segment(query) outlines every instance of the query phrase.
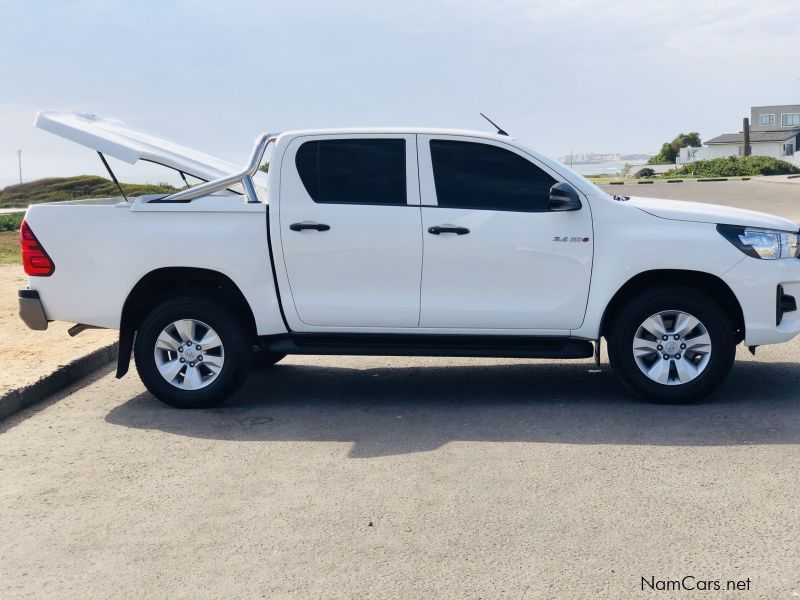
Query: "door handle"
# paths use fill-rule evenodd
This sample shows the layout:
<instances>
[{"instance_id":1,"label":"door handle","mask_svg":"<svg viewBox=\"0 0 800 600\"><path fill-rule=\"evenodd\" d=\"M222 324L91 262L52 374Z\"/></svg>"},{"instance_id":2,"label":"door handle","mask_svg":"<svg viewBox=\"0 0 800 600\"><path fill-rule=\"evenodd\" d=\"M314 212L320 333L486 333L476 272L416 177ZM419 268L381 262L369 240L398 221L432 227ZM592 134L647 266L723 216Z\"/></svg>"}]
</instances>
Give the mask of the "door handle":
<instances>
[{"instance_id":1,"label":"door handle","mask_svg":"<svg viewBox=\"0 0 800 600\"><path fill-rule=\"evenodd\" d=\"M294 223L289 226L290 230L294 231L313 230L319 231L321 232L330 230L330 226L326 224L307 222L301 223Z\"/></svg>"},{"instance_id":2,"label":"door handle","mask_svg":"<svg viewBox=\"0 0 800 600\"><path fill-rule=\"evenodd\" d=\"M445 225L441 226L433 226L428 228L428 231L430 234L439 235L443 233L454 233L458 235L464 235L469 233L471 231L467 228L454 226Z\"/></svg>"}]
</instances>

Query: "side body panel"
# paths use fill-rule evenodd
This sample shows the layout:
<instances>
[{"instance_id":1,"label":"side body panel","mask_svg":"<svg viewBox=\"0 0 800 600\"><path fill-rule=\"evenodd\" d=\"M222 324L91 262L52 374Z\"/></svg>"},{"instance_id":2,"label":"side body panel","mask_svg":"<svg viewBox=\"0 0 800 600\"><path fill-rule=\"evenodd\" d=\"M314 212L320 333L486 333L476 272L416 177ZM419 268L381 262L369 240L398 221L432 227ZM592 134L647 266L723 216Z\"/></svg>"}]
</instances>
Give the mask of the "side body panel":
<instances>
[{"instance_id":1,"label":"side body panel","mask_svg":"<svg viewBox=\"0 0 800 600\"><path fill-rule=\"evenodd\" d=\"M636 275L649 271L667 269L694 271L716 275L731 289L742 310L745 326L745 345L765 345L788 341L800 333L800 312L785 312L780 324L776 324L776 294L778 285L783 286L785 293L800 300L800 260L788 259L769 261L745 256L718 233L714 223L686 221L658 217L640 210L633 204L599 196L592 199L596 241L594 271L586 318L583 326L572 331L572 336L597 340L606 307L619 289ZM794 228L790 223L784 228Z\"/></svg>"},{"instance_id":2,"label":"side body panel","mask_svg":"<svg viewBox=\"0 0 800 600\"><path fill-rule=\"evenodd\" d=\"M715 224L672 220L655 217L624 201L618 202L607 196L591 196L595 238L595 255L592 282L585 321L582 326L571 331L574 336L589 339L598 339L604 311L615 294L632 278L644 272L658 270L682 270L708 273L726 281L726 273L743 260L744 255L717 233Z\"/></svg>"},{"instance_id":3,"label":"side body panel","mask_svg":"<svg viewBox=\"0 0 800 600\"><path fill-rule=\"evenodd\" d=\"M138 281L150 272L163 267L194 267L217 271L229 277L240 289L252 309L260 336L286 332L280 313L269 258L266 230L266 204L243 204L241 197L217 196L172 206L158 204L133 210L127 205L35 205L28 209L26 220L57 266L52 277L29 277L30 287L39 291L48 319L81 323L110 328L119 328L122 308L126 298Z\"/></svg>"}]
</instances>

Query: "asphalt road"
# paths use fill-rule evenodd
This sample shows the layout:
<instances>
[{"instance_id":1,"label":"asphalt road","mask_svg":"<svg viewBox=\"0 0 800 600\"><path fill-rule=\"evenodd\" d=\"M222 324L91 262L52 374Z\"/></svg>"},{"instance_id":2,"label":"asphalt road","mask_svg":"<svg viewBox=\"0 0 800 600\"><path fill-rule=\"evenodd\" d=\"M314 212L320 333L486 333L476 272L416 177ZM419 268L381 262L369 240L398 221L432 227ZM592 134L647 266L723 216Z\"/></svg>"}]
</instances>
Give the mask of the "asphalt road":
<instances>
[{"instance_id":1,"label":"asphalt road","mask_svg":"<svg viewBox=\"0 0 800 600\"><path fill-rule=\"evenodd\" d=\"M134 372L118 382L109 371L67 391L49 403L0 424L0 596L4 598L235 598L635 598L639 597L790 598L800 597L800 400L800 342L759 349L757 358L742 349L731 377L709 402L694 406L658 406L635 402L619 387L606 364L596 373L590 361L571 361L333 357L293 357L268 370L255 372L244 389L221 409L185 412L166 408L147 394ZM679 580L686 576L719 581L723 592L642 591L642 579ZM741 581L748 591L724 592L728 580ZM763 184L780 194L788 185Z\"/></svg>"}]
</instances>

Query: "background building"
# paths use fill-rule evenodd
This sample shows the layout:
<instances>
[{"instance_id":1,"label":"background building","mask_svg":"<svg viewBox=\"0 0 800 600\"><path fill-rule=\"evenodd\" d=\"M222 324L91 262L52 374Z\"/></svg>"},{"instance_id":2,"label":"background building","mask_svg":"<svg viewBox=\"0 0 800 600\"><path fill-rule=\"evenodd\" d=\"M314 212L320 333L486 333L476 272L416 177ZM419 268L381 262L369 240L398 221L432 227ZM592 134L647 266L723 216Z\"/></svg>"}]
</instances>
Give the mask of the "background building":
<instances>
[{"instance_id":1,"label":"background building","mask_svg":"<svg viewBox=\"0 0 800 600\"><path fill-rule=\"evenodd\" d=\"M800 142L800 105L777 105L771 106L752 107L750 121L750 143L752 155L767 156L791 162L800 166L800 153L798 149ZM701 148L682 148L677 160L679 164L702 160L733 156L740 156L744 154L744 132L722 134L704 142L705 146Z\"/></svg>"}]
</instances>

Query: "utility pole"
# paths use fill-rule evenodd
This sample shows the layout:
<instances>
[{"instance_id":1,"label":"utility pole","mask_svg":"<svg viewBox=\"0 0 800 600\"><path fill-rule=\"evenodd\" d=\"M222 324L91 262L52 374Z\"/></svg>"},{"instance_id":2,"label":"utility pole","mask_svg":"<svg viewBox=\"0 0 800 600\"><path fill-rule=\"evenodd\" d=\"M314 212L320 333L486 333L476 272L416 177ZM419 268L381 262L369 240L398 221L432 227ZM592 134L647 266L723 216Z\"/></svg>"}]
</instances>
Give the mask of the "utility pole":
<instances>
[{"instance_id":1,"label":"utility pole","mask_svg":"<svg viewBox=\"0 0 800 600\"><path fill-rule=\"evenodd\" d=\"M751 156L750 135L750 128L749 119L745 117L743 120L743 156Z\"/></svg>"},{"instance_id":2,"label":"utility pole","mask_svg":"<svg viewBox=\"0 0 800 600\"><path fill-rule=\"evenodd\" d=\"M18 158L19 178L19 183L22 184L22 164L21 160L22 150L18 148L17 152Z\"/></svg>"}]
</instances>

